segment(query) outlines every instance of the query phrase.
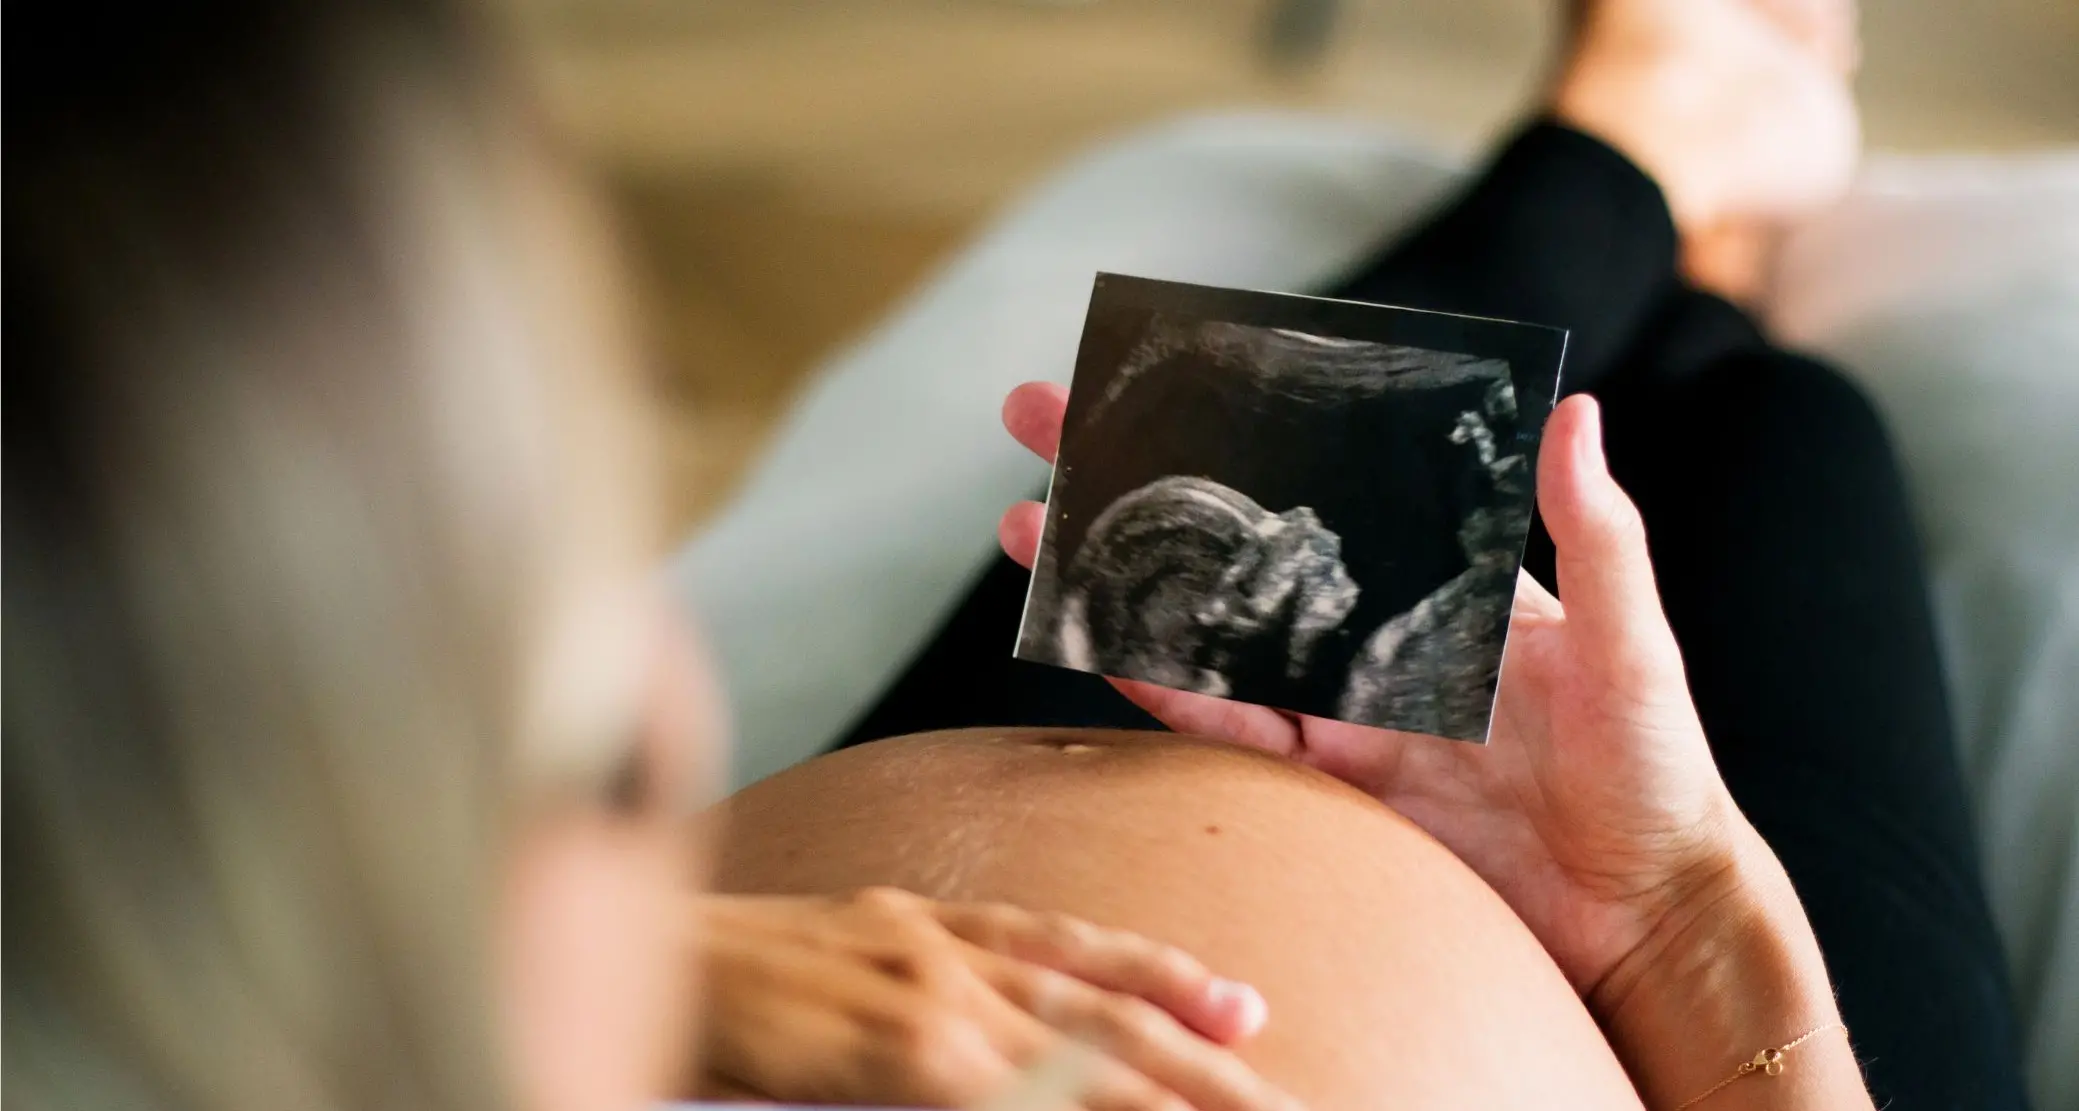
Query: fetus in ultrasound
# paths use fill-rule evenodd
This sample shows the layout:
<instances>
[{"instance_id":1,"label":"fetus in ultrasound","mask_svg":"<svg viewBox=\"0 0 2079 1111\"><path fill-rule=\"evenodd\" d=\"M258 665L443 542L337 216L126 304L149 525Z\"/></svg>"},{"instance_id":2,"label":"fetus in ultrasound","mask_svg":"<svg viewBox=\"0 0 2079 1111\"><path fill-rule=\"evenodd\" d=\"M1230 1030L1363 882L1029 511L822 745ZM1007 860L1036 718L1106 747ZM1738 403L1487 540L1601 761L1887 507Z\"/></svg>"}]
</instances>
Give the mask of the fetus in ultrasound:
<instances>
[{"instance_id":1,"label":"fetus in ultrasound","mask_svg":"<svg viewBox=\"0 0 2079 1111\"><path fill-rule=\"evenodd\" d=\"M1096 519L1063 575L1065 589L1060 642L1069 666L1143 679L1205 694L1232 695L1232 676L1281 675L1293 681L1304 677L1320 638L1340 625L1356 605L1359 590L1341 561L1340 540L1307 506L1272 513L1244 494L1205 478L1171 476L1155 480L1114 500Z\"/></svg>"},{"instance_id":2,"label":"fetus in ultrasound","mask_svg":"<svg viewBox=\"0 0 2079 1111\"><path fill-rule=\"evenodd\" d=\"M1014 654L1018 659L1259 704L1283 711L1476 742L1486 739L1535 492L1533 460L1556 390L1567 335L1548 327L1374 305L1100 274L1092 293Z\"/></svg>"}]
</instances>

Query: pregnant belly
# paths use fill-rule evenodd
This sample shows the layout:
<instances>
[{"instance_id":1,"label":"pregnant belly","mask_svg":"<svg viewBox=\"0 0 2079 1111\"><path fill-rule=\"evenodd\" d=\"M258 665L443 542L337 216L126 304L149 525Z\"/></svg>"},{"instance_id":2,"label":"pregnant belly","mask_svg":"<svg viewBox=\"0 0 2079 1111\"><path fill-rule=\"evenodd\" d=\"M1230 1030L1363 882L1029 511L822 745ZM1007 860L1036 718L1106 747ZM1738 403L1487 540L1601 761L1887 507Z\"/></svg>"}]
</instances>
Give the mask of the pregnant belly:
<instances>
[{"instance_id":1,"label":"pregnant belly","mask_svg":"<svg viewBox=\"0 0 2079 1111\"><path fill-rule=\"evenodd\" d=\"M1162 734L997 730L918 735L884 741L817 759L747 789L728 801L717 887L728 892L822 894L886 883L943 899L1000 901L1076 915L1180 945L1220 972L1256 984L1270 1004L1271 1023L1243 1052L1260 1070L1317 1109L1638 1107L1630 1085L1591 1017L1537 942L1491 890L1441 846L1392 811L1340 783L1269 756Z\"/></svg>"}]
</instances>

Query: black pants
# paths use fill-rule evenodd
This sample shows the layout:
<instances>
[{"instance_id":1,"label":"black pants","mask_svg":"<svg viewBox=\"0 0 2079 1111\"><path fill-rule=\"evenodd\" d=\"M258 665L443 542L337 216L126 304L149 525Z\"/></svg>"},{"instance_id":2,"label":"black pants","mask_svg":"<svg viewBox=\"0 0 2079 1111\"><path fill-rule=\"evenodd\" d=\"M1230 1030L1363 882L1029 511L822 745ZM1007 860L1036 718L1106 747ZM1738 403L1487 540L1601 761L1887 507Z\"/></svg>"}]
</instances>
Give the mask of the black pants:
<instances>
[{"instance_id":1,"label":"black pants","mask_svg":"<svg viewBox=\"0 0 2079 1111\"><path fill-rule=\"evenodd\" d=\"M2024 1105L2009 987L1981 884L1912 515L1886 434L1868 400L1832 369L1774 346L1732 305L1682 286L1675 270L1676 236L1657 186L1614 151L1577 132L1541 124L1523 131L1464 195L1329 292L1338 297L1546 323L1571 329L1565 388L1600 398L1611 470L1643 511L1665 609L1680 643L1698 708L1729 790L1787 867L1811 917L1879 1107L2009 1109ZM931 644L845 743L927 729L982 725L1072 725L1160 728L1097 678L1010 659L1027 575L1000 557ZM1553 583L1551 540L1535 526L1525 565L1545 583Z\"/></svg>"}]
</instances>

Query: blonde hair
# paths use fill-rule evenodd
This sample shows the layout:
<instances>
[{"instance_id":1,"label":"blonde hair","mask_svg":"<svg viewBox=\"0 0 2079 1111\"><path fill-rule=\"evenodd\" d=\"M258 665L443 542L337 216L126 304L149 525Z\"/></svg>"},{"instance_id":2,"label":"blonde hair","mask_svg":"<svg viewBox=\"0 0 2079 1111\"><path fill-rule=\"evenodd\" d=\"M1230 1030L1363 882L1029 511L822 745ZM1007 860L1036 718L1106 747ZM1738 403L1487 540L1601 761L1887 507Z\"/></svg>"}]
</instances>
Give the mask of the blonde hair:
<instances>
[{"instance_id":1,"label":"blonde hair","mask_svg":"<svg viewBox=\"0 0 2079 1111\"><path fill-rule=\"evenodd\" d=\"M89 16L15 33L64 77L10 105L6 261L5 1101L24 1108L487 1108L506 1104L488 946L506 836L517 811L555 793L604 786L634 705L634 639L616 609L650 553L648 467L596 226L481 52L467 16L413 3L249 5L227 0L145 14L121 31ZM555 675L578 628L592 637L591 671Z\"/></svg>"}]
</instances>

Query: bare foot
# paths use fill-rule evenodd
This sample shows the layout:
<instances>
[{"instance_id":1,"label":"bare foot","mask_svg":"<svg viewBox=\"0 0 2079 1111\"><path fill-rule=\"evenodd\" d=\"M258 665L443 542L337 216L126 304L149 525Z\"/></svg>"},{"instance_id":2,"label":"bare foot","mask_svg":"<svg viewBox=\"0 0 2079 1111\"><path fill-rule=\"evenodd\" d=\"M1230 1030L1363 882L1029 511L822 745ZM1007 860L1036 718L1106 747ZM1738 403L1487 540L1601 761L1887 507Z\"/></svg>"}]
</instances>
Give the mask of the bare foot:
<instances>
[{"instance_id":1,"label":"bare foot","mask_svg":"<svg viewBox=\"0 0 2079 1111\"><path fill-rule=\"evenodd\" d=\"M1684 236L1783 222L1810 213L1833 201L1846 189L1860 152L1859 120L1848 80L1857 58L1854 0L1577 0L1570 49L1552 98L1555 117L1614 145L1658 180Z\"/></svg>"},{"instance_id":2,"label":"bare foot","mask_svg":"<svg viewBox=\"0 0 2079 1111\"><path fill-rule=\"evenodd\" d=\"M1783 224L1757 221L1727 222L1708 228L1682 232L1679 245L1679 266L1684 279L1693 287L1717 295L1736 304L1748 307L1759 305L1768 293L1769 281L1784 233Z\"/></svg>"}]
</instances>

